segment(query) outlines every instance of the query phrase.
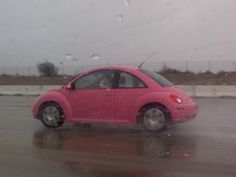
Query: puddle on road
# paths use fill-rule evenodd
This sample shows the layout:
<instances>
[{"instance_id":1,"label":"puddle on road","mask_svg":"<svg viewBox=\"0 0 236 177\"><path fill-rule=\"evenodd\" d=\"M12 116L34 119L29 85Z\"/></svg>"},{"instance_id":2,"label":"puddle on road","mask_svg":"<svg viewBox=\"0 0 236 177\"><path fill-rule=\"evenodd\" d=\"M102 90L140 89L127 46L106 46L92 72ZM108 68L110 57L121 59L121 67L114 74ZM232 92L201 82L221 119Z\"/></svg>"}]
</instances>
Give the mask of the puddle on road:
<instances>
[{"instance_id":1,"label":"puddle on road","mask_svg":"<svg viewBox=\"0 0 236 177\"><path fill-rule=\"evenodd\" d=\"M33 146L37 148L58 150L63 151L70 152L87 153L91 154L108 156L119 157L142 158L169 159L185 159L191 157L194 153L196 147L194 139L186 136L170 136L170 134L165 135L161 134L152 134L146 133L141 130L116 129L102 128L80 128L76 127L74 128L67 128L52 130L47 129L35 132L33 138Z\"/></svg>"},{"instance_id":2,"label":"puddle on road","mask_svg":"<svg viewBox=\"0 0 236 177\"><path fill-rule=\"evenodd\" d=\"M72 174L86 176L125 176L129 177L136 176L159 176L161 171L156 167L160 167L158 160L170 159L179 160L183 160L191 158L194 154L196 147L194 139L186 136L175 136L168 134L150 134L140 130L121 129L117 128L113 129L107 128L95 128L87 127L83 128L76 126L73 128L63 128L51 130L47 129L41 130L35 132L33 138L34 155L45 160L51 160L59 162L63 164L64 168ZM53 155L52 150L56 153Z\"/></svg>"}]
</instances>

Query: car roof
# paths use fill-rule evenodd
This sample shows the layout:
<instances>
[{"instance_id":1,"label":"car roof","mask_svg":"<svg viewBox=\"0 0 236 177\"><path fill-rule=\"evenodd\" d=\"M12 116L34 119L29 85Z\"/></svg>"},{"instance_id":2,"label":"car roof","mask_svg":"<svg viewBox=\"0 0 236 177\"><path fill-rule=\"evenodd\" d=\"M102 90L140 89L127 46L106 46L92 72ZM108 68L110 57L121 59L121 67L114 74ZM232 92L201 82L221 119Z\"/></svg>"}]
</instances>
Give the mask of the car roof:
<instances>
[{"instance_id":1,"label":"car roof","mask_svg":"<svg viewBox=\"0 0 236 177\"><path fill-rule=\"evenodd\" d=\"M87 70L85 70L85 73L87 73L95 71L110 69L118 70L131 71L137 71L138 69L138 67L128 66L101 66L103 67L99 67L91 68Z\"/></svg>"}]
</instances>

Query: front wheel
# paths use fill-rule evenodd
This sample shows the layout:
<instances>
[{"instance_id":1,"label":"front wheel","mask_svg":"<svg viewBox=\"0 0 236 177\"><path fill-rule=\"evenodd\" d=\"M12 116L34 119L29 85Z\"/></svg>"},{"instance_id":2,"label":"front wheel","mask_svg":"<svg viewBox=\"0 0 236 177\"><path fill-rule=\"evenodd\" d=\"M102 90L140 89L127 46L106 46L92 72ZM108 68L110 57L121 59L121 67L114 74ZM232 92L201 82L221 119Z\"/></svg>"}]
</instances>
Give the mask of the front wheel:
<instances>
[{"instance_id":1,"label":"front wheel","mask_svg":"<svg viewBox=\"0 0 236 177\"><path fill-rule=\"evenodd\" d=\"M44 125L49 128L56 128L61 126L64 122L64 115L62 110L60 106L54 103L50 103L43 105L40 111L40 117L43 124Z\"/></svg>"},{"instance_id":2,"label":"front wheel","mask_svg":"<svg viewBox=\"0 0 236 177\"><path fill-rule=\"evenodd\" d=\"M144 128L148 130L149 131L157 132L162 130L164 129L166 125L167 115L165 109L161 107L157 106L152 106L154 107L150 107L144 110L142 114L142 121Z\"/></svg>"}]
</instances>

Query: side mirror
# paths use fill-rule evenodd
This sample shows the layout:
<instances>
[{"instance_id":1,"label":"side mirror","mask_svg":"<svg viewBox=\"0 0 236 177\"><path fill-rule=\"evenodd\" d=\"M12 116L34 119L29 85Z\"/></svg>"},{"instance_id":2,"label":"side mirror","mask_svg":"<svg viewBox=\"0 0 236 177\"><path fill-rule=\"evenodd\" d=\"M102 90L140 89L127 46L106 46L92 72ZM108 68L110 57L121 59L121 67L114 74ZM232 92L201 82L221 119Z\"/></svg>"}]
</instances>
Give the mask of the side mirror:
<instances>
[{"instance_id":1,"label":"side mirror","mask_svg":"<svg viewBox=\"0 0 236 177\"><path fill-rule=\"evenodd\" d=\"M73 83L68 83L70 84L66 84L64 88L68 90L74 90L74 88L75 88Z\"/></svg>"}]
</instances>

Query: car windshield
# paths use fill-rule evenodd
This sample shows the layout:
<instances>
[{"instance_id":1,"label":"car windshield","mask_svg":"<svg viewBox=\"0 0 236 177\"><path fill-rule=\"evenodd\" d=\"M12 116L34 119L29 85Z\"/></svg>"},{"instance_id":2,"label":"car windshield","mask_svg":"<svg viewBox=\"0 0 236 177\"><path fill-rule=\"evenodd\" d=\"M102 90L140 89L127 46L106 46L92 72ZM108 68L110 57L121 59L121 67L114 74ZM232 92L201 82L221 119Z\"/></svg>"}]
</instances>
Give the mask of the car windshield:
<instances>
[{"instance_id":1,"label":"car windshield","mask_svg":"<svg viewBox=\"0 0 236 177\"><path fill-rule=\"evenodd\" d=\"M170 87L174 85L173 83L165 78L159 74L153 71L152 71L145 69L141 68L140 71L154 80L163 87Z\"/></svg>"}]
</instances>

